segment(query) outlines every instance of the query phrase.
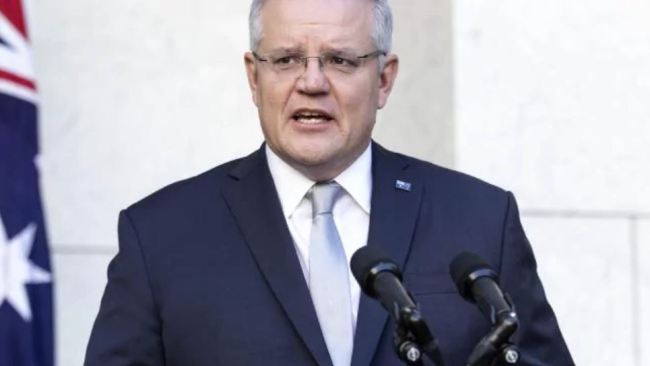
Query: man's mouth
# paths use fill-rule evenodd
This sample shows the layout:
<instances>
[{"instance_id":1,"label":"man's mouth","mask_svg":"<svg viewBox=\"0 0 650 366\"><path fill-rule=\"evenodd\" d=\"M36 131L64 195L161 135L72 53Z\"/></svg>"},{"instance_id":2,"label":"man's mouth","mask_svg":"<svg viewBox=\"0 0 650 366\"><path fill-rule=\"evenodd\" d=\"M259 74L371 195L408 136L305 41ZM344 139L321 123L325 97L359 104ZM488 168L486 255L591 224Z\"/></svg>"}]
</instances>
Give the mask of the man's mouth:
<instances>
[{"instance_id":1,"label":"man's mouth","mask_svg":"<svg viewBox=\"0 0 650 366\"><path fill-rule=\"evenodd\" d=\"M309 124L314 124L325 123L330 121L334 118L331 115L324 111L318 110L298 110L292 115L292 119L300 123Z\"/></svg>"}]
</instances>

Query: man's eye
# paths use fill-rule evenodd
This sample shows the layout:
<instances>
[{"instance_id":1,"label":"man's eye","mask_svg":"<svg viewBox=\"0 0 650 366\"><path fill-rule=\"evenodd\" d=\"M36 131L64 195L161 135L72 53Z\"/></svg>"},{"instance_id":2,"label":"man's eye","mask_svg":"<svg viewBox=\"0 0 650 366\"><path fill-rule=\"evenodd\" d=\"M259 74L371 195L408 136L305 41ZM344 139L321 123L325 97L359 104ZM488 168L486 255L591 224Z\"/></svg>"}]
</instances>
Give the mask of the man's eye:
<instances>
[{"instance_id":1,"label":"man's eye","mask_svg":"<svg viewBox=\"0 0 650 366\"><path fill-rule=\"evenodd\" d=\"M353 67L357 66L357 64L353 59L349 57L337 56L331 56L329 59L329 63L336 66L349 67Z\"/></svg>"},{"instance_id":2,"label":"man's eye","mask_svg":"<svg viewBox=\"0 0 650 366\"><path fill-rule=\"evenodd\" d=\"M283 65L289 65L297 62L295 56L286 56L278 58L277 58L274 63L276 64Z\"/></svg>"}]
</instances>

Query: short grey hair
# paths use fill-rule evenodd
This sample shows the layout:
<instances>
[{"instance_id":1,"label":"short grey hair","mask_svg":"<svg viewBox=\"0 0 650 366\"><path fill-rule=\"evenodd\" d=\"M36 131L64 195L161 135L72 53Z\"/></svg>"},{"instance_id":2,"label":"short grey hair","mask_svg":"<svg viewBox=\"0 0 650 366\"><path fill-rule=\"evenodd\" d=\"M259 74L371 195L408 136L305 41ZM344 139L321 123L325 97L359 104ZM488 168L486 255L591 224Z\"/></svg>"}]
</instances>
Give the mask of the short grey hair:
<instances>
[{"instance_id":1,"label":"short grey hair","mask_svg":"<svg viewBox=\"0 0 650 366\"><path fill-rule=\"evenodd\" d=\"M392 45L393 17L392 12L387 0L372 0L374 3L374 14L375 26L372 35L373 40L377 49L386 53L390 53ZM250 8L249 19L249 24L250 46L251 51L257 51L263 35L261 20L261 12L266 0L253 0Z\"/></svg>"}]
</instances>

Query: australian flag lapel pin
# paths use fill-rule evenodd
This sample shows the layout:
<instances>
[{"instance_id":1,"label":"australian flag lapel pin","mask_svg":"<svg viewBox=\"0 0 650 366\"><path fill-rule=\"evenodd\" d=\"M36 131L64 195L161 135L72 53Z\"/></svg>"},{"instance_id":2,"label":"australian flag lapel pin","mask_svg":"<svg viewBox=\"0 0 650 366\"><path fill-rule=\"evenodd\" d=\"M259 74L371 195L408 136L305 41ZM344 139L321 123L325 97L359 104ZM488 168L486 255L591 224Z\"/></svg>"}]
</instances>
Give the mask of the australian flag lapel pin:
<instances>
[{"instance_id":1,"label":"australian flag lapel pin","mask_svg":"<svg viewBox=\"0 0 650 366\"><path fill-rule=\"evenodd\" d=\"M410 192L412 188L412 184L410 182L406 182L401 180L396 180L395 183L395 188L401 190L405 191Z\"/></svg>"}]
</instances>

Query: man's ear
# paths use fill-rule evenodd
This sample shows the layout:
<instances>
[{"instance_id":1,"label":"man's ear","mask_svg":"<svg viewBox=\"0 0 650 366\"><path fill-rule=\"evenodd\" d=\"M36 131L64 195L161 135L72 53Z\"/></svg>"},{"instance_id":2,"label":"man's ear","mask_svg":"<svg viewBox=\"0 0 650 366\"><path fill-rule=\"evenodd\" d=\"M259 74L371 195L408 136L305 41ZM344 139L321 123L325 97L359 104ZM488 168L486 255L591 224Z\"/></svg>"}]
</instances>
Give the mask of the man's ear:
<instances>
[{"instance_id":1,"label":"man's ear","mask_svg":"<svg viewBox=\"0 0 650 366\"><path fill-rule=\"evenodd\" d=\"M392 90L398 71L399 60L396 54L391 54L386 56L383 69L380 72L379 88L378 101L378 108L380 109L384 107Z\"/></svg>"},{"instance_id":2,"label":"man's ear","mask_svg":"<svg viewBox=\"0 0 650 366\"><path fill-rule=\"evenodd\" d=\"M257 70L255 60L252 52L246 52L244 55L244 60L247 76L249 86L252 96L253 101L255 105L259 107L258 103L257 90Z\"/></svg>"}]
</instances>

